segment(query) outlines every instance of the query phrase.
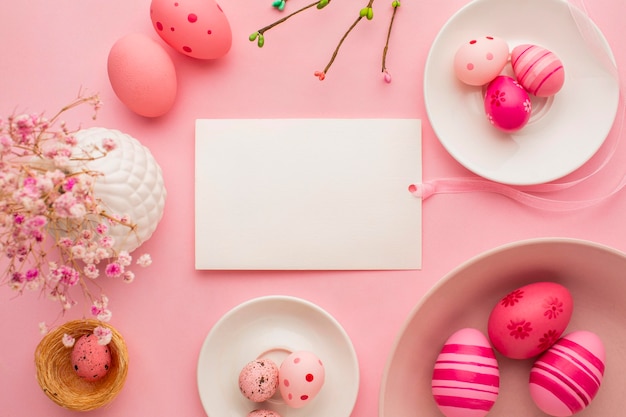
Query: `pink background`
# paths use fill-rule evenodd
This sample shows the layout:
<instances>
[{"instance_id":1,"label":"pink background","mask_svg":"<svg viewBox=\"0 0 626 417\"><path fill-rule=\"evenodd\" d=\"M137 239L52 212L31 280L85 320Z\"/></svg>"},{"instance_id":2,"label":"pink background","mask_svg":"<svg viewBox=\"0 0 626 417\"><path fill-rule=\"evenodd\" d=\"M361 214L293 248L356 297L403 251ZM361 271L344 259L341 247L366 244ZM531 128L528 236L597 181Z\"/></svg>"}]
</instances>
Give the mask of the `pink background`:
<instances>
[{"instance_id":1,"label":"pink background","mask_svg":"<svg viewBox=\"0 0 626 417\"><path fill-rule=\"evenodd\" d=\"M0 115L44 111L49 115L74 98L80 89L100 93L105 104L96 122L90 121L88 111L78 111L65 117L71 126L101 126L125 131L149 147L163 169L168 195L164 217L155 235L142 247L154 257L153 267L140 271L134 284L104 283L114 314L112 324L123 334L130 349L131 367L125 388L108 409L95 411L91 415L144 416L204 416L196 385L196 366L200 347L209 330L223 314L244 301L264 295L283 294L309 299L333 315L350 335L359 359L361 374L360 392L352 416L369 417L377 416L379 386L387 357L406 317L428 289L454 267L485 250L520 239L549 236L575 237L596 241L626 251L626 196L622 193L597 206L569 213L551 213L534 210L493 194L436 195L423 204L423 267L422 271L322 272L200 272L194 270L194 122L195 118L376 117L423 119L423 176L428 179L469 174L441 147L427 120L422 97L422 76L429 45L447 19L468 1L464 0L405 0L398 12L387 62L394 82L384 84L380 72L381 53L391 9L390 0L377 2L373 21L360 23L348 39L324 82L311 75L324 67L335 45L366 1L348 0L334 1L323 11L310 11L267 33L263 50L247 40L249 34L280 16L270 5L271 0L221 1L221 5L230 22L234 36L232 49L224 59L202 63L168 49L178 72L179 90L176 105L165 117L145 120L126 109L113 94L106 73L106 57L114 41L131 32L141 32L159 41L149 20L149 0L109 0L102 2L79 0L13 0L0 3ZM40 339L36 323L55 320L58 307L32 294L17 298L5 286L0 291L0 417L72 415L46 398L34 378L33 352ZM595 0L587 5L589 14L602 30L612 47L623 78L626 56L622 0ZM620 143L614 159L600 174L562 195L574 199L592 198L607 192L626 174L625 144ZM83 315L78 308L59 322ZM288 0L288 11L306 3Z\"/></svg>"}]
</instances>

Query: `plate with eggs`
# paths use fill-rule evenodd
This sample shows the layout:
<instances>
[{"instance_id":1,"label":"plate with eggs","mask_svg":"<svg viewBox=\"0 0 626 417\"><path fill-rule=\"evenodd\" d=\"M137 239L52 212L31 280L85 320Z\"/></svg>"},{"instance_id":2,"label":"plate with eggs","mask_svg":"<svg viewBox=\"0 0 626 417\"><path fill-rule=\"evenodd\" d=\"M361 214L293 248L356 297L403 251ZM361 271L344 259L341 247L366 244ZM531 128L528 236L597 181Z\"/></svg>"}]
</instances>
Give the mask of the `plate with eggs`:
<instances>
[{"instance_id":1,"label":"plate with eggs","mask_svg":"<svg viewBox=\"0 0 626 417\"><path fill-rule=\"evenodd\" d=\"M225 314L210 330L201 348L197 368L197 380L200 398L207 415L211 417L309 417L327 415L339 417L349 417L355 405L359 386L359 370L357 356L350 339L342 327L332 316L315 304L299 298L278 295L252 299L237 306Z\"/></svg>"},{"instance_id":2,"label":"plate with eggs","mask_svg":"<svg viewBox=\"0 0 626 417\"><path fill-rule=\"evenodd\" d=\"M589 241L565 238L540 238L509 243L476 256L453 270L439 281L416 305L397 336L384 369L379 398L379 417L509 417L513 415L533 417L590 416L622 415L623 375L626 371L626 358L622 352L626 343L626 305L623 300L626 289L626 254L610 247Z\"/></svg>"},{"instance_id":3,"label":"plate with eggs","mask_svg":"<svg viewBox=\"0 0 626 417\"><path fill-rule=\"evenodd\" d=\"M486 179L510 185L535 185L553 181L572 173L585 164L602 146L614 123L619 103L619 81L613 54L601 31L587 15L566 0L474 0L461 9L446 22L433 42L427 58L424 76L424 98L428 117L436 135L446 150L465 168Z\"/></svg>"}]
</instances>

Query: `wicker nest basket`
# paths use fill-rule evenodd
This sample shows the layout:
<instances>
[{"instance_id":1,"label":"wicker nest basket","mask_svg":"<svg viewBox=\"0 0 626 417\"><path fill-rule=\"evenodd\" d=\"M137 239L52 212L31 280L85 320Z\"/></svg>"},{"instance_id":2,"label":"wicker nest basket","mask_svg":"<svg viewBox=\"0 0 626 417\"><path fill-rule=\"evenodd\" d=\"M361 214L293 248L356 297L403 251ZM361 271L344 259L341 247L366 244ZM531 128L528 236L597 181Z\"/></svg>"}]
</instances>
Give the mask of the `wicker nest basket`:
<instances>
[{"instance_id":1,"label":"wicker nest basket","mask_svg":"<svg viewBox=\"0 0 626 417\"><path fill-rule=\"evenodd\" d=\"M57 404L68 409L79 411L89 411L103 406L111 402L122 389L126 379L128 368L128 351L123 338L114 328L105 323L89 319L70 321L48 333L40 342L35 352L35 361L38 383L48 397ZM109 345L111 353L111 364L108 372L104 378L94 382L89 382L76 375L71 363L71 355L72 349L64 346L62 342L63 334L67 333L77 339L83 335L91 333L96 326L105 326L112 330L112 338Z\"/></svg>"}]
</instances>

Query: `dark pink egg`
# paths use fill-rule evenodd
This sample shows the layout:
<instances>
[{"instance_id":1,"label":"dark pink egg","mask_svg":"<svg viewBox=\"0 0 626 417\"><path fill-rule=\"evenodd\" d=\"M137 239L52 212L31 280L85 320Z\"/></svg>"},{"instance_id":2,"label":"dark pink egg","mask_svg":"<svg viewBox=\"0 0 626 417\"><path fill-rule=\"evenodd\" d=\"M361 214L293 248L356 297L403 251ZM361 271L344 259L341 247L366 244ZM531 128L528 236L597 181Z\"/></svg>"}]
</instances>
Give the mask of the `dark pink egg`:
<instances>
[{"instance_id":1,"label":"dark pink egg","mask_svg":"<svg viewBox=\"0 0 626 417\"><path fill-rule=\"evenodd\" d=\"M540 46L528 44L523 44L514 48L511 53L511 63L516 77L519 83L530 93L539 97L548 97L554 95L562 88L565 79L564 74L564 68L560 59L552 52Z\"/></svg>"},{"instance_id":2,"label":"dark pink egg","mask_svg":"<svg viewBox=\"0 0 626 417\"><path fill-rule=\"evenodd\" d=\"M487 116L492 125L505 132L513 132L519 130L525 126L530 118L532 105L528 94L520 84L510 77L501 75L497 77L488 85L484 99L484 109Z\"/></svg>"},{"instance_id":3,"label":"dark pink egg","mask_svg":"<svg viewBox=\"0 0 626 417\"><path fill-rule=\"evenodd\" d=\"M488 320L488 335L495 349L505 356L514 359L526 359L536 356L550 348L563 333L568 325L573 312L573 299L568 289L558 283L545 281L533 283L516 289L503 297L493 308Z\"/></svg>"},{"instance_id":4,"label":"dark pink egg","mask_svg":"<svg viewBox=\"0 0 626 417\"><path fill-rule=\"evenodd\" d=\"M537 406L545 413L557 417L570 416L586 408L594 398L599 390L603 378L605 366L605 350L602 342L596 334L588 331L575 331L558 340L555 344L536 361L531 370L529 380L530 394Z\"/></svg>"}]
</instances>

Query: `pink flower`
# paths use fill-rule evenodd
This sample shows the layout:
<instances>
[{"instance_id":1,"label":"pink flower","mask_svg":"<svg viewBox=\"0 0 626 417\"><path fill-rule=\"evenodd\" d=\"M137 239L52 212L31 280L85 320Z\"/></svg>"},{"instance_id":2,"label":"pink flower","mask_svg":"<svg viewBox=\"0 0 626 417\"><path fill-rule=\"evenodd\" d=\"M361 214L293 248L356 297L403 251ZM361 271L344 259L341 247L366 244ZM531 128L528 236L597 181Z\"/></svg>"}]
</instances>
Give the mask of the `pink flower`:
<instances>
[{"instance_id":1,"label":"pink flower","mask_svg":"<svg viewBox=\"0 0 626 417\"><path fill-rule=\"evenodd\" d=\"M142 267L146 267L152 264L152 260L149 254L143 254L138 258L136 263L140 266Z\"/></svg>"},{"instance_id":2,"label":"pink flower","mask_svg":"<svg viewBox=\"0 0 626 417\"><path fill-rule=\"evenodd\" d=\"M67 334L64 334L62 338L62 342L65 347L70 348L74 346L75 342L75 338Z\"/></svg>"},{"instance_id":3,"label":"pink flower","mask_svg":"<svg viewBox=\"0 0 626 417\"><path fill-rule=\"evenodd\" d=\"M115 262L111 262L106 266L105 271L106 275L110 277L118 277L123 273L124 269L119 263Z\"/></svg>"},{"instance_id":4,"label":"pink flower","mask_svg":"<svg viewBox=\"0 0 626 417\"><path fill-rule=\"evenodd\" d=\"M102 345L106 345L109 344L112 338L112 331L108 328L102 326L98 326L94 328L93 332L94 336L98 339L98 344Z\"/></svg>"},{"instance_id":5,"label":"pink flower","mask_svg":"<svg viewBox=\"0 0 626 417\"><path fill-rule=\"evenodd\" d=\"M117 144L114 139L109 138L105 138L107 139L103 139L102 145L105 151L110 152L117 148Z\"/></svg>"}]
</instances>

